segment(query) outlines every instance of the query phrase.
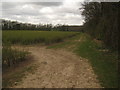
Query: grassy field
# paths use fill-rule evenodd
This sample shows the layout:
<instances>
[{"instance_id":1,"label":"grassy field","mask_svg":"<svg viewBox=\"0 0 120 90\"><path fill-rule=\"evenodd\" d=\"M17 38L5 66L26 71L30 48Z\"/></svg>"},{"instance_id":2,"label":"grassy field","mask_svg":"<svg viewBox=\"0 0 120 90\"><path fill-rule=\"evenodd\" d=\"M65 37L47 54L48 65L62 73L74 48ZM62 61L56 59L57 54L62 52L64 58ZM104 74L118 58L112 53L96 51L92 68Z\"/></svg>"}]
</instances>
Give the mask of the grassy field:
<instances>
[{"instance_id":1,"label":"grassy field","mask_svg":"<svg viewBox=\"0 0 120 90\"><path fill-rule=\"evenodd\" d=\"M79 33L77 32L66 32L52 31L3 31L2 36L3 34L3 40L2 38L3 42L4 43L9 42L13 44L19 43L20 44L31 44L42 43L49 44L63 41L65 38L69 38Z\"/></svg>"},{"instance_id":2,"label":"grassy field","mask_svg":"<svg viewBox=\"0 0 120 90\"><path fill-rule=\"evenodd\" d=\"M105 47L104 44L98 41L94 40L88 35L84 33L72 32L68 32L48 31L3 31L3 42L9 42L12 44L29 44L44 43L48 45L48 48L54 48L54 49L58 48L62 48L66 49L71 50L78 55L84 58L88 59L92 66L94 70L97 75L101 85L106 88L113 87L117 87L118 82L117 69L117 59L118 57L117 52L114 52ZM55 43L56 44L51 44L51 43ZM60 42L62 43L56 43L59 42ZM63 40L66 39L68 40L64 40L66 41ZM60 41L65 41L63 42L62 42ZM7 53L3 53L5 54ZM8 55L4 55L6 56ZM73 36L75 37L72 37ZM73 38L70 38L71 37Z\"/></svg>"},{"instance_id":3,"label":"grassy field","mask_svg":"<svg viewBox=\"0 0 120 90\"><path fill-rule=\"evenodd\" d=\"M80 34L77 32L67 32L51 31L3 31L2 34L3 47L2 50L3 54L2 55L2 60L3 70L5 71L10 67L14 67L12 66L17 65L21 62L26 60L29 53L30 52L28 52L24 50L19 51L19 50L11 48L12 45L15 44L29 45L32 44L43 43L47 45L54 43L60 42L64 41L64 39L70 38L76 35L76 34ZM24 68L24 69L15 73L14 72L8 76L3 78L3 87L11 86L13 82L15 82L20 81L23 76L24 76L24 72L29 71L29 66L28 68ZM30 71L31 73L31 68Z\"/></svg>"},{"instance_id":4,"label":"grassy field","mask_svg":"<svg viewBox=\"0 0 120 90\"><path fill-rule=\"evenodd\" d=\"M3 56L2 54L3 60L3 66L4 68L12 66L17 63L25 59L25 57L27 53L27 51L26 53L23 49L23 51L19 51L14 49L14 50L11 48L12 44L17 44L28 45L32 44L43 43L48 45L49 44L60 42L67 38L69 38L76 35L77 34L79 33L77 32L67 32L51 31L4 31L2 32L3 50L2 48Z\"/></svg>"},{"instance_id":5,"label":"grassy field","mask_svg":"<svg viewBox=\"0 0 120 90\"><path fill-rule=\"evenodd\" d=\"M117 71L118 66L117 68L118 63L117 62L118 56L117 52L114 52L105 47L103 43L98 42L95 40L94 40L88 35L84 33L80 33L80 34L72 38L65 42L59 44L48 46L48 48L55 48L53 49L61 48L65 48L69 50L71 50L78 55L84 58L88 59L92 66L94 70L94 71L98 77L98 79L100 82L101 86L105 87L106 88L114 87L118 87L118 75L117 73L118 69Z\"/></svg>"}]
</instances>

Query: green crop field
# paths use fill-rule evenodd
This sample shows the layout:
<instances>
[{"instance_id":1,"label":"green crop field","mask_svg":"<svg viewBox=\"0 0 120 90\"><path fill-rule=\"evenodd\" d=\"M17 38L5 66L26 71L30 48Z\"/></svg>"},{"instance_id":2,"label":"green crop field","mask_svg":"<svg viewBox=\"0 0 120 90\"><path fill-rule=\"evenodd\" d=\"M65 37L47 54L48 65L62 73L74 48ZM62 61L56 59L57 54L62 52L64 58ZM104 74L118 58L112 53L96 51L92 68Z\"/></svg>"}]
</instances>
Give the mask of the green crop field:
<instances>
[{"instance_id":1,"label":"green crop field","mask_svg":"<svg viewBox=\"0 0 120 90\"><path fill-rule=\"evenodd\" d=\"M27 45L41 43L48 45L49 44L60 42L67 38L69 38L75 36L75 35L80 33L76 32L69 32L53 31L29 31L25 30L27 31L3 31L2 34L3 50L2 48L3 54L3 61L4 71L5 69L6 68L12 66L15 64L19 63L21 60L24 61L26 56L27 56L27 52L23 51L20 51L12 49L11 46L14 44L18 44Z\"/></svg>"},{"instance_id":2,"label":"green crop field","mask_svg":"<svg viewBox=\"0 0 120 90\"><path fill-rule=\"evenodd\" d=\"M12 45L15 44L27 45L31 45L35 44L40 43L46 44L47 48L62 48L70 50L73 50L73 52L81 57L88 59L95 73L98 77L97 77L100 82L101 86L106 87L117 87L117 77L118 79L117 72L117 56L118 58L117 52L111 52L103 43L99 43L95 41L92 37L85 33L75 32L56 31L29 31L25 30L27 31L3 31L2 33L3 46L2 50L3 54L3 58L2 63L4 71L8 69L10 67L17 65L21 62L27 60L28 55L29 57L30 52L25 50L20 51L16 49L11 48ZM4 83L3 86L5 86L5 87L9 85L9 83L13 83L9 80L11 79L4 79ZM15 77L19 77L10 75L12 79L16 80L17 78L14 79L14 78ZM57 43L57 42L61 42L62 43ZM52 43L56 43L57 44L52 44ZM108 50L109 51L104 51L104 50ZM20 75L22 74L18 74ZM65 40L66 39L68 40Z\"/></svg>"},{"instance_id":3,"label":"green crop field","mask_svg":"<svg viewBox=\"0 0 120 90\"><path fill-rule=\"evenodd\" d=\"M3 43L10 42L12 44L17 44L15 43L24 44L29 44L42 43L49 44L57 42L61 42L62 41L66 38L69 38L76 35L77 34L79 33L77 32L68 32L54 31L3 31L3 35L2 33L3 36L2 41L3 39Z\"/></svg>"}]
</instances>

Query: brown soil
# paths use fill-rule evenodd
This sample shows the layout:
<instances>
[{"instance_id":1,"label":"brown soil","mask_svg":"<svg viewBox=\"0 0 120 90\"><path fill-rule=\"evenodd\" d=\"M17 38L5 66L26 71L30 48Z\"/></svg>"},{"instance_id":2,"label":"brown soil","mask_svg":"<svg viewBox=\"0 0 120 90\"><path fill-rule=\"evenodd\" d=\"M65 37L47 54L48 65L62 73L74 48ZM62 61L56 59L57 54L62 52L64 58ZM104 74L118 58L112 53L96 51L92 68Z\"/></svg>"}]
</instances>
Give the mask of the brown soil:
<instances>
[{"instance_id":1,"label":"brown soil","mask_svg":"<svg viewBox=\"0 0 120 90\"><path fill-rule=\"evenodd\" d=\"M93 70L89 62L85 59L80 57L69 51L61 49L54 50L52 49L46 49L46 47L42 46L31 46L27 47L23 47L26 48L30 51L32 56L35 61L35 63L33 63L33 65L36 64L38 65L37 70L36 69L35 73L27 73L25 77L23 78L21 82L17 83L17 85L14 85L13 88L72 88L99 88L101 87L98 80L97 81L97 76L95 75Z\"/></svg>"}]
</instances>

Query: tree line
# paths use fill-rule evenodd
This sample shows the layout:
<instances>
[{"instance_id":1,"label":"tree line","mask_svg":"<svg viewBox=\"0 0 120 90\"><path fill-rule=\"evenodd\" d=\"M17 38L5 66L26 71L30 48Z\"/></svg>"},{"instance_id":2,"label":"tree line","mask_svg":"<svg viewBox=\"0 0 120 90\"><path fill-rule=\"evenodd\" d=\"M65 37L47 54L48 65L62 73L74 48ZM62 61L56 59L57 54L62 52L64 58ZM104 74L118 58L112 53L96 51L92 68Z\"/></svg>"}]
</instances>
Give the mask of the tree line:
<instances>
[{"instance_id":1,"label":"tree line","mask_svg":"<svg viewBox=\"0 0 120 90\"><path fill-rule=\"evenodd\" d=\"M85 32L86 32L92 36L94 38L99 39L97 40L101 40L106 44L104 45L111 47L109 48L116 49L117 51L118 47L118 15L119 3L117 2L85 2L82 4L82 8L79 9L82 10L82 15L83 15L85 19L84 28Z\"/></svg>"},{"instance_id":2,"label":"tree line","mask_svg":"<svg viewBox=\"0 0 120 90\"><path fill-rule=\"evenodd\" d=\"M21 23L17 21L14 21L2 19L1 20L2 25L1 23L2 27L2 30L37 30L50 31L54 30L63 31L68 31L68 25L56 24L58 25L46 24L37 24L25 23Z\"/></svg>"}]
</instances>

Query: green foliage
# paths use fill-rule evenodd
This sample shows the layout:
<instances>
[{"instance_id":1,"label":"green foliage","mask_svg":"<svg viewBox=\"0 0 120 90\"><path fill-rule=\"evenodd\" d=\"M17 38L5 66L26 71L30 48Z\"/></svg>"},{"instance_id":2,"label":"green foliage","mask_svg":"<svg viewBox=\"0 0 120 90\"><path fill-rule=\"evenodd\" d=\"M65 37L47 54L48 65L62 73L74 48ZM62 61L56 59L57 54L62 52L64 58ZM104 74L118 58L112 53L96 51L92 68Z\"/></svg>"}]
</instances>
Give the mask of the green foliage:
<instances>
[{"instance_id":1,"label":"green foliage","mask_svg":"<svg viewBox=\"0 0 120 90\"><path fill-rule=\"evenodd\" d=\"M83 31L82 28L82 26L74 25L69 25L59 24L55 25L49 24L35 24L27 23L23 23L16 21L7 20L3 19L0 19L2 24L1 23L2 29L3 31L8 30L18 30L16 31L23 30L30 30L37 31L35 30L42 31Z\"/></svg>"},{"instance_id":2,"label":"green foliage","mask_svg":"<svg viewBox=\"0 0 120 90\"><path fill-rule=\"evenodd\" d=\"M97 42L92 39L88 34L84 33L81 33L72 38L62 43L60 43L53 45L52 45L47 48L55 48L53 49L59 48L63 48L74 51L74 53L75 53L81 57L86 58L87 58L90 63L92 66L95 73L98 77L97 79L100 81L101 86L106 87L104 88L119 87L117 86L118 84L118 77L117 70L118 72L117 67L118 69L117 62L118 54L117 52L113 52L109 50L109 49L104 46L102 42L100 43Z\"/></svg>"},{"instance_id":3,"label":"green foliage","mask_svg":"<svg viewBox=\"0 0 120 90\"><path fill-rule=\"evenodd\" d=\"M52 29L53 25L51 24L38 24L24 23L20 23L22 22L8 20L0 19L2 22L2 30L39 30L50 31Z\"/></svg>"},{"instance_id":4,"label":"green foliage","mask_svg":"<svg viewBox=\"0 0 120 90\"><path fill-rule=\"evenodd\" d=\"M99 40L102 40L106 46L111 48L112 49L117 50L118 48L118 3L116 2L99 2L101 3L97 2L87 2L83 4L83 9L84 9L82 13L82 14L85 18L85 22L86 21L84 25L84 27L85 31L91 35L93 37Z\"/></svg>"},{"instance_id":5,"label":"green foliage","mask_svg":"<svg viewBox=\"0 0 120 90\"><path fill-rule=\"evenodd\" d=\"M69 38L79 33L77 32L67 32L53 31L3 31L3 43L5 42L9 42L13 44L19 43L22 44L29 44L42 43L49 44L63 41L65 38Z\"/></svg>"},{"instance_id":6,"label":"green foliage","mask_svg":"<svg viewBox=\"0 0 120 90\"><path fill-rule=\"evenodd\" d=\"M19 51L15 49L12 49L10 45L8 44L4 44L2 50L2 65L5 72L6 68L13 66L19 63L20 62L25 60L26 56L28 53L29 52L23 51Z\"/></svg>"},{"instance_id":7,"label":"green foliage","mask_svg":"<svg viewBox=\"0 0 120 90\"><path fill-rule=\"evenodd\" d=\"M110 87L115 88L119 86L117 86L118 84L117 67L117 60L118 56L117 52L106 51L109 49L107 49L101 44L99 44L92 40L88 35L84 35L83 37L85 37L83 41L82 42L78 44L78 48L74 51L78 53L77 54L83 57L88 59L90 62L94 70L97 75L100 82L103 87L110 88Z\"/></svg>"}]
</instances>

